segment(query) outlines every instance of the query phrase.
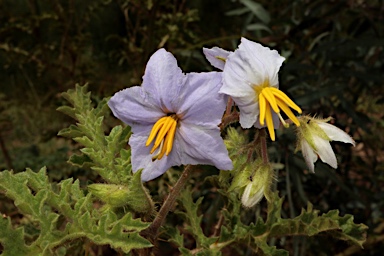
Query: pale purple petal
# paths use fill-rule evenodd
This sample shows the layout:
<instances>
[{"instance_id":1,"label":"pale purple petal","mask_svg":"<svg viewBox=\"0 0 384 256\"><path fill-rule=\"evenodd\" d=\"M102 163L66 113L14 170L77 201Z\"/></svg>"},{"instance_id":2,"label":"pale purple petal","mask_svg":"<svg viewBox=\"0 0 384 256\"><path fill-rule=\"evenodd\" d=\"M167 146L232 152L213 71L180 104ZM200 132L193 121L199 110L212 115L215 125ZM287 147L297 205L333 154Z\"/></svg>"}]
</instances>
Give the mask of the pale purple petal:
<instances>
[{"instance_id":1,"label":"pale purple petal","mask_svg":"<svg viewBox=\"0 0 384 256\"><path fill-rule=\"evenodd\" d=\"M314 150L305 139L302 139L300 144L303 156L306 163L308 167L310 172L314 173L314 163L317 161L318 157Z\"/></svg>"},{"instance_id":2,"label":"pale purple petal","mask_svg":"<svg viewBox=\"0 0 384 256\"><path fill-rule=\"evenodd\" d=\"M314 145L316 146L316 152L319 156L320 158L323 162L328 164L335 169L337 168L337 160L329 141L326 140L318 136L314 135L313 136Z\"/></svg>"},{"instance_id":3,"label":"pale purple petal","mask_svg":"<svg viewBox=\"0 0 384 256\"><path fill-rule=\"evenodd\" d=\"M152 125L160 118L165 115L165 114L157 104L156 100L152 98L144 91L142 87L136 86L118 92L108 101L108 105L112 111L115 117L121 120L125 123L131 126L136 130L132 131L134 132L138 131L142 129L135 129L135 124L136 125Z\"/></svg>"},{"instance_id":4,"label":"pale purple petal","mask_svg":"<svg viewBox=\"0 0 384 256\"><path fill-rule=\"evenodd\" d=\"M355 146L355 142L347 133L335 126L328 123L322 122L316 122L320 127L327 135L330 139L334 141L338 141L346 143L350 143L354 146Z\"/></svg>"},{"instance_id":5,"label":"pale purple petal","mask_svg":"<svg viewBox=\"0 0 384 256\"><path fill-rule=\"evenodd\" d=\"M132 169L134 173L140 169L144 169L141 177L143 182L151 180L156 178L166 172L170 167L180 165L181 161L178 153L180 150L178 145L174 143L173 149L168 156L164 156L162 159L158 160L152 161L152 155L149 153L153 145L153 141L147 148L145 145L148 136L138 136L134 134L130 137L129 144L131 146L132 158L131 156Z\"/></svg>"},{"instance_id":6,"label":"pale purple petal","mask_svg":"<svg viewBox=\"0 0 384 256\"><path fill-rule=\"evenodd\" d=\"M229 170L233 169L233 165L231 160L228 156L228 152L223 142L221 137L219 128L213 129L206 129L203 127L191 125L185 125L181 123L178 130L176 134L176 139L182 148L182 152L180 152L182 164L206 164L213 165L222 170Z\"/></svg>"},{"instance_id":7,"label":"pale purple petal","mask_svg":"<svg viewBox=\"0 0 384 256\"><path fill-rule=\"evenodd\" d=\"M218 47L214 47L210 49L206 48L203 48L203 52L205 56L212 66L213 66L221 70L223 70L225 65L225 61L223 60L226 60L228 56L231 52L230 52Z\"/></svg>"},{"instance_id":8,"label":"pale purple petal","mask_svg":"<svg viewBox=\"0 0 384 256\"><path fill-rule=\"evenodd\" d=\"M153 54L147 64L143 80L142 87L151 97L157 101L157 105L162 107L163 111L169 113L173 113L177 111L177 104L179 104L179 95L181 88L185 87L186 77L178 66L175 57L170 53L163 49L160 49Z\"/></svg>"},{"instance_id":9,"label":"pale purple petal","mask_svg":"<svg viewBox=\"0 0 384 256\"><path fill-rule=\"evenodd\" d=\"M188 124L199 125L207 127L216 128L220 124L226 105L227 97L218 93L221 86L221 73L217 72L209 72L205 73L192 73L188 74L188 80L179 97L184 100L180 104L177 114L181 116L181 119L184 124Z\"/></svg>"}]
</instances>

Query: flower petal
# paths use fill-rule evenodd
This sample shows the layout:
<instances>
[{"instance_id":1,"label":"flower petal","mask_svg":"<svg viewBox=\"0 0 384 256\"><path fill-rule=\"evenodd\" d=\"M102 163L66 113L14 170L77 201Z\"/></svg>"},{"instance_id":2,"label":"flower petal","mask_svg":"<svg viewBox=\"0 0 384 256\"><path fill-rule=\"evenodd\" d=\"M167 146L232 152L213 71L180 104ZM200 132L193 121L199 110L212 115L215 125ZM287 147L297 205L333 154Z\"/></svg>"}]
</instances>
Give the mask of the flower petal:
<instances>
[{"instance_id":1,"label":"flower petal","mask_svg":"<svg viewBox=\"0 0 384 256\"><path fill-rule=\"evenodd\" d=\"M217 93L221 87L221 72L207 72L205 73L190 73L187 75L188 79L186 84L180 92L179 98L182 99L177 114L180 116L183 123L203 126L213 128L217 128L221 121L226 105L227 97L222 94Z\"/></svg>"},{"instance_id":2,"label":"flower petal","mask_svg":"<svg viewBox=\"0 0 384 256\"><path fill-rule=\"evenodd\" d=\"M232 52L230 52L218 47L214 47L210 49L206 48L203 48L203 52L206 58L210 63L213 66L221 70L223 70L225 65L226 60L229 55Z\"/></svg>"},{"instance_id":3,"label":"flower petal","mask_svg":"<svg viewBox=\"0 0 384 256\"><path fill-rule=\"evenodd\" d=\"M240 111L240 116L239 121L242 128L248 128L252 127L255 123L259 122L258 118L260 111L258 103L248 97L232 97L233 99L239 107Z\"/></svg>"},{"instance_id":4,"label":"flower petal","mask_svg":"<svg viewBox=\"0 0 384 256\"><path fill-rule=\"evenodd\" d=\"M161 117L165 115L162 111L157 104L156 100L151 97L144 91L142 87L138 86L132 87L118 92L108 101L108 105L112 111L115 117L121 120L125 123L129 125L134 129L133 132L139 131L139 129L135 129L135 124L142 125L152 125Z\"/></svg>"},{"instance_id":5,"label":"flower petal","mask_svg":"<svg viewBox=\"0 0 384 256\"><path fill-rule=\"evenodd\" d=\"M310 172L314 173L314 163L317 161L318 157L317 155L312 148L307 142L305 139L302 139L300 144L301 146L302 153L306 163L310 171Z\"/></svg>"},{"instance_id":6,"label":"flower petal","mask_svg":"<svg viewBox=\"0 0 384 256\"><path fill-rule=\"evenodd\" d=\"M242 196L241 201L244 207L249 208L253 207L255 205L263 198L264 194L264 188L260 188L255 194L251 196L252 189L253 187L252 183L249 183L246 187L244 191Z\"/></svg>"},{"instance_id":7,"label":"flower petal","mask_svg":"<svg viewBox=\"0 0 384 256\"><path fill-rule=\"evenodd\" d=\"M131 146L132 158L131 156L132 167L133 173L140 169L144 169L142 173L142 181L145 182L156 178L166 172L170 167L180 165L181 161L178 155L178 151L180 150L177 145L173 144L173 149L168 156L164 156L161 160L152 161L152 156L150 153L153 143L147 147L145 145L147 138L146 136L139 136L136 134L134 134L130 137L129 144Z\"/></svg>"},{"instance_id":8,"label":"flower petal","mask_svg":"<svg viewBox=\"0 0 384 256\"><path fill-rule=\"evenodd\" d=\"M323 162L328 164L335 169L337 168L337 160L329 141L326 140L314 134L313 133L313 137L314 145L316 145L316 152L319 156L320 158Z\"/></svg>"},{"instance_id":9,"label":"flower petal","mask_svg":"<svg viewBox=\"0 0 384 256\"><path fill-rule=\"evenodd\" d=\"M330 139L334 141L338 141L346 143L350 143L354 146L355 146L355 142L352 138L351 136L350 136L345 132L339 128L335 126L328 123L323 122L319 122L317 121L318 126L325 132Z\"/></svg>"},{"instance_id":10,"label":"flower petal","mask_svg":"<svg viewBox=\"0 0 384 256\"><path fill-rule=\"evenodd\" d=\"M243 58L249 58L249 64L253 66L263 78L269 78L269 82L273 87L278 87L278 73L281 66L285 59L284 57L280 56L278 52L267 47L265 47L258 43L249 40L245 38L241 38L241 42L239 46L239 53L242 53ZM265 81L262 80L259 84Z\"/></svg>"},{"instance_id":11,"label":"flower petal","mask_svg":"<svg viewBox=\"0 0 384 256\"><path fill-rule=\"evenodd\" d=\"M179 152L182 164L207 164L216 166L219 170L230 170L234 168L231 160L228 156L228 152L220 135L220 131L218 127L214 129L208 129L204 127L189 124L187 125L181 122L178 131L177 131L175 140L180 144L180 149L183 150Z\"/></svg>"},{"instance_id":12,"label":"flower petal","mask_svg":"<svg viewBox=\"0 0 384 256\"><path fill-rule=\"evenodd\" d=\"M178 66L175 57L170 53L163 49L160 49L154 53L148 61L143 79L142 87L150 96L157 101L157 105L161 107L164 112L171 113L177 112L179 100L179 92L185 85L186 77Z\"/></svg>"},{"instance_id":13,"label":"flower petal","mask_svg":"<svg viewBox=\"0 0 384 256\"><path fill-rule=\"evenodd\" d=\"M224 68L223 73L223 85L220 91L222 93L224 93L234 97L250 97L254 99L256 98L256 94L254 90L254 85L260 84L264 81L265 77L258 69L258 66L253 65L250 63L249 56L244 52L237 49L235 52L229 55Z\"/></svg>"}]
</instances>

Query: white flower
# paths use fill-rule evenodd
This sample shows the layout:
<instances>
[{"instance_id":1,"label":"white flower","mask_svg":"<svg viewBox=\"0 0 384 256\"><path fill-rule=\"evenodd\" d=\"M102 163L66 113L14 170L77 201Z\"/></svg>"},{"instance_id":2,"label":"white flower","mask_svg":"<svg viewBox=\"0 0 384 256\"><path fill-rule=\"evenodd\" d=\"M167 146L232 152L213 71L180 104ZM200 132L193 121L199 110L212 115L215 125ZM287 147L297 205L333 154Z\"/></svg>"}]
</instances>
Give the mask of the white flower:
<instances>
[{"instance_id":1,"label":"white flower","mask_svg":"<svg viewBox=\"0 0 384 256\"><path fill-rule=\"evenodd\" d=\"M279 55L276 50L272 50L257 43L242 38L239 47L232 53L228 54L223 69L223 85L219 92L231 96L240 109L240 123L243 128L249 128L253 126L260 128L267 126L271 139L275 141L275 133L274 129L280 125L279 119L284 126L287 126L279 111L282 110L295 125L299 126L300 124L297 118L293 113L290 108L294 109L299 113L303 112L286 94L279 90L278 75L279 70L285 58ZM213 57L220 53L213 52Z\"/></svg>"},{"instance_id":2,"label":"white flower","mask_svg":"<svg viewBox=\"0 0 384 256\"><path fill-rule=\"evenodd\" d=\"M301 149L303 155L306 163L310 171L314 173L314 164L320 156L321 161L328 164L333 168L337 169L337 160L334 152L330 144L330 141L338 141L351 144L355 147L355 142L347 133L335 126L327 123L332 118L324 119L317 119L306 116L300 118L301 125L298 129L298 139L299 137L298 149Z\"/></svg>"}]
</instances>

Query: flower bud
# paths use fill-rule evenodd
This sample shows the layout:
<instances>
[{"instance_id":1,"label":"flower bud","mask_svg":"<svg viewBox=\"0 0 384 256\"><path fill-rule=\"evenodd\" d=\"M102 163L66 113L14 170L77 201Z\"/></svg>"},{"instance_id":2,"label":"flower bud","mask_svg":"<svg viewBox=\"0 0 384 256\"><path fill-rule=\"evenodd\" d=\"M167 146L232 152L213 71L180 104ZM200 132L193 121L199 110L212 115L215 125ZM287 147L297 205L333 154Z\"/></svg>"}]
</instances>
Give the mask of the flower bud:
<instances>
[{"instance_id":1,"label":"flower bud","mask_svg":"<svg viewBox=\"0 0 384 256\"><path fill-rule=\"evenodd\" d=\"M92 184L88 186L89 191L96 197L107 205L111 207L121 207L128 206L133 210L137 212L146 213L151 213L154 207L154 203L143 185L141 181L141 170L140 172L135 173L132 179L129 183L129 186L120 185L112 184Z\"/></svg>"},{"instance_id":2,"label":"flower bud","mask_svg":"<svg viewBox=\"0 0 384 256\"><path fill-rule=\"evenodd\" d=\"M248 181L242 196L241 201L244 207L249 208L255 205L265 196L267 200L270 200L270 187L272 183L274 174L272 167L268 164L262 164L256 171L252 177L252 179Z\"/></svg>"}]
</instances>

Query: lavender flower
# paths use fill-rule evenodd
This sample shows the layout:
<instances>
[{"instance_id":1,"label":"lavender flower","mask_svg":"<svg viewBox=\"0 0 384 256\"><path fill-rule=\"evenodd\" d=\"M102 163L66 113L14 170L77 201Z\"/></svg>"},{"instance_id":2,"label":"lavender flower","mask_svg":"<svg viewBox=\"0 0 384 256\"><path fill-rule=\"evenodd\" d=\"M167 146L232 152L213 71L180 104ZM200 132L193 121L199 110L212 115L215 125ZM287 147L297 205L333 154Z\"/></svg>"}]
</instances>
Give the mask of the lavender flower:
<instances>
[{"instance_id":1,"label":"lavender flower","mask_svg":"<svg viewBox=\"0 0 384 256\"><path fill-rule=\"evenodd\" d=\"M143 169L142 181L148 181L162 175L169 167L190 164L204 164L213 165L222 170L231 170L233 166L220 134L219 126L225 108L226 102L225 96L218 93L221 86L221 73L216 72L183 74L172 54L161 48L151 56L146 68L142 85L129 88L116 93L110 100L108 104L115 116L132 127L133 134L129 141L132 151L132 168L134 172Z\"/></svg>"}]
</instances>

